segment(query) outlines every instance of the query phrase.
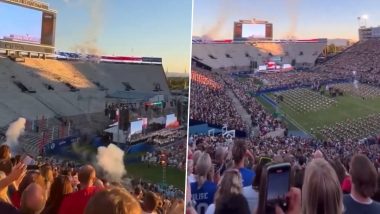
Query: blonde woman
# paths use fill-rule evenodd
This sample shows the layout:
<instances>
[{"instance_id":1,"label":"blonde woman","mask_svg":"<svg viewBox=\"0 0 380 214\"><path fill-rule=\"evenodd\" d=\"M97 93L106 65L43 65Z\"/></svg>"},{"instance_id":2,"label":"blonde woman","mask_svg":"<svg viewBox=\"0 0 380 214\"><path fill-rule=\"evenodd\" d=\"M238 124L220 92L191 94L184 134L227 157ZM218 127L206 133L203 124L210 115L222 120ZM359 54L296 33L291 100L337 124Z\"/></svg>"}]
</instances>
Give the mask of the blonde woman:
<instances>
[{"instance_id":1,"label":"blonde woman","mask_svg":"<svg viewBox=\"0 0 380 214\"><path fill-rule=\"evenodd\" d=\"M114 187L115 188L105 189L96 193L89 201L85 209L84 214L105 214L103 213L112 214L135 214L142 213L142 211L139 203L129 192L122 188Z\"/></svg>"},{"instance_id":2,"label":"blonde woman","mask_svg":"<svg viewBox=\"0 0 380 214\"><path fill-rule=\"evenodd\" d=\"M209 154L204 152L199 157L196 163L196 168L195 168L197 173L195 178L196 182L190 184L191 189L192 201L195 205L194 207L198 214L203 214L207 211L208 206L214 202L214 195L217 188L216 184L211 181L207 180L207 176L212 168L212 164L211 159Z\"/></svg>"},{"instance_id":3,"label":"blonde woman","mask_svg":"<svg viewBox=\"0 0 380 214\"><path fill-rule=\"evenodd\" d=\"M237 195L242 193L242 185L241 176L240 172L236 169L230 169L225 171L218 186L217 192L215 194L215 203L210 205L207 210L205 214L213 214L215 211L215 209L224 197L231 195Z\"/></svg>"},{"instance_id":4,"label":"blonde woman","mask_svg":"<svg viewBox=\"0 0 380 214\"><path fill-rule=\"evenodd\" d=\"M325 159L320 158L312 160L306 168L304 183L302 190L302 214L339 214L343 213L343 197L342 192L338 178L334 170L328 162Z\"/></svg>"}]
</instances>

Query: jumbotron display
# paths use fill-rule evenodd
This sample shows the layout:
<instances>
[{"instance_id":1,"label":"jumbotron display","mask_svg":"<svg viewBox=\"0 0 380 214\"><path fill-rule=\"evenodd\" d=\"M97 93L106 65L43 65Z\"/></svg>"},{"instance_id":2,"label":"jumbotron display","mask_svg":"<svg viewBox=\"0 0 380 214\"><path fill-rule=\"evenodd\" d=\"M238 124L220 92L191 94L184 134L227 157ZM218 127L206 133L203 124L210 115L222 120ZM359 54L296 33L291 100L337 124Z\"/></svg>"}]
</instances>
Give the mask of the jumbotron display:
<instances>
[{"instance_id":1,"label":"jumbotron display","mask_svg":"<svg viewBox=\"0 0 380 214\"><path fill-rule=\"evenodd\" d=\"M55 38L55 32L56 12L47 8L47 4L35 1L22 1L22 2L15 0L0 0L0 49L4 49L29 52L38 52L49 53L54 52Z\"/></svg>"},{"instance_id":2,"label":"jumbotron display","mask_svg":"<svg viewBox=\"0 0 380 214\"><path fill-rule=\"evenodd\" d=\"M266 25L264 24L243 24L242 27L242 37L245 38L252 39L259 38L257 39L262 39L266 38L266 31L265 33Z\"/></svg>"},{"instance_id":3,"label":"jumbotron display","mask_svg":"<svg viewBox=\"0 0 380 214\"><path fill-rule=\"evenodd\" d=\"M272 40L273 38L273 25L270 23L266 21L261 21L257 20L253 19L255 20L241 20L237 22L234 23L234 40L237 41L260 40Z\"/></svg>"},{"instance_id":4,"label":"jumbotron display","mask_svg":"<svg viewBox=\"0 0 380 214\"><path fill-rule=\"evenodd\" d=\"M8 41L24 42L29 43L37 44L41 44L42 15L42 11L26 8L18 6L11 4L0 2L0 15L8 18L4 18L0 19L0 26L2 26L0 29L0 39Z\"/></svg>"}]
</instances>

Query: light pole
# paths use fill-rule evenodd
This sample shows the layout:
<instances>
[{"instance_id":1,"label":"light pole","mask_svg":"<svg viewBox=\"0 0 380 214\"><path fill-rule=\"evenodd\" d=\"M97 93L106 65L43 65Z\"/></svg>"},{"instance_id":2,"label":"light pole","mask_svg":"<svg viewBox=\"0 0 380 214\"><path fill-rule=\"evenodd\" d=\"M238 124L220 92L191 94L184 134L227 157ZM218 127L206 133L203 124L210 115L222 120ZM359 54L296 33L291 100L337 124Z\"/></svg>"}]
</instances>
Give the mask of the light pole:
<instances>
[{"instance_id":1,"label":"light pole","mask_svg":"<svg viewBox=\"0 0 380 214\"><path fill-rule=\"evenodd\" d=\"M163 152L160 156L160 164L162 167L162 182L164 186L166 183L166 174L167 158L166 156Z\"/></svg>"}]
</instances>

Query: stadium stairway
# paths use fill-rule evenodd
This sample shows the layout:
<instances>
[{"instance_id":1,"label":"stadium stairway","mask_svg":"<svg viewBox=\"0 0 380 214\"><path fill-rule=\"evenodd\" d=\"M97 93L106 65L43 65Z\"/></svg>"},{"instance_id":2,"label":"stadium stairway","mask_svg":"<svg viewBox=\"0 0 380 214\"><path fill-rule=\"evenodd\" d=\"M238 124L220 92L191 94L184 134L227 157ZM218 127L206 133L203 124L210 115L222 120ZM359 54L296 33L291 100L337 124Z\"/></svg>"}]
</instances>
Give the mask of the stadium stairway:
<instances>
[{"instance_id":1,"label":"stadium stairway","mask_svg":"<svg viewBox=\"0 0 380 214\"><path fill-rule=\"evenodd\" d=\"M250 131L252 128L252 122L250 114L247 112L238 99L233 92L229 89L228 90L227 88L226 93L231 99L234 104L235 107L237 111L240 115L243 120L246 124L248 128L248 130L246 130L246 133L250 133Z\"/></svg>"}]
</instances>

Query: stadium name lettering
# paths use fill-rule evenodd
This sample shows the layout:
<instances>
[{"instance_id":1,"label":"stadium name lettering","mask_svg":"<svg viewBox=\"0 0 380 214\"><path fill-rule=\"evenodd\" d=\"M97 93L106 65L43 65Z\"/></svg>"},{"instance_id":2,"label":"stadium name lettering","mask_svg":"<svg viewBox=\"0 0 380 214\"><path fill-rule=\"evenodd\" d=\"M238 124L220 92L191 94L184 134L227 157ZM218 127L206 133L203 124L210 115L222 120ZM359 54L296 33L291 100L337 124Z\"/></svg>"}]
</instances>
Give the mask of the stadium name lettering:
<instances>
[{"instance_id":1,"label":"stadium name lettering","mask_svg":"<svg viewBox=\"0 0 380 214\"><path fill-rule=\"evenodd\" d=\"M48 5L44 3L31 0L7 0L7 1L23 5L32 7L42 9L47 10L49 9Z\"/></svg>"}]
</instances>

